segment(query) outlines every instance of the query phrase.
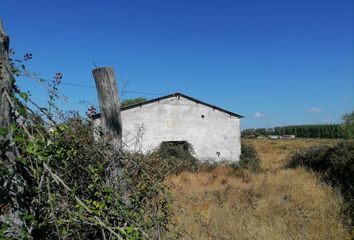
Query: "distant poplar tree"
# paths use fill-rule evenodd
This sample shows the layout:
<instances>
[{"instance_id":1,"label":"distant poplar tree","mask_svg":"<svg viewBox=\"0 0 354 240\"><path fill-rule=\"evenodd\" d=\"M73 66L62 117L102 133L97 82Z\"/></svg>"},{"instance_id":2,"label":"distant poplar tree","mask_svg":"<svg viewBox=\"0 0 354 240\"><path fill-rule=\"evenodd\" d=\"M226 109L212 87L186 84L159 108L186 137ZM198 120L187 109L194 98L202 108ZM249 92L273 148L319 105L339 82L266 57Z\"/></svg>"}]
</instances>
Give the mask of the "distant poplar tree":
<instances>
[{"instance_id":1,"label":"distant poplar tree","mask_svg":"<svg viewBox=\"0 0 354 240\"><path fill-rule=\"evenodd\" d=\"M347 137L350 138L354 138L354 112L350 112L352 113L346 114L343 117L344 124L343 122L343 128Z\"/></svg>"}]
</instances>

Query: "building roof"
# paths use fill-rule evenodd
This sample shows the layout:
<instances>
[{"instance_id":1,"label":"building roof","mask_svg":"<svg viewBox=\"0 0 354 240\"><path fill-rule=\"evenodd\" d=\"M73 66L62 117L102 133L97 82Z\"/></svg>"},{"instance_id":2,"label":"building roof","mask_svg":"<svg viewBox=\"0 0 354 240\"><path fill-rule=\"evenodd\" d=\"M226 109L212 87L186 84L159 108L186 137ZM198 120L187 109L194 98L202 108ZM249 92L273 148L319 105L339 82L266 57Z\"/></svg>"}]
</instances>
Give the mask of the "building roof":
<instances>
[{"instance_id":1,"label":"building roof","mask_svg":"<svg viewBox=\"0 0 354 240\"><path fill-rule=\"evenodd\" d=\"M224 109L207 103L194 98L188 96L178 92L156 98L142 102L125 106L121 108L121 111L123 111L137 107L141 107L141 106L155 102L160 102L158 101L173 97L182 97L195 102L220 111L231 115L232 116L239 118L244 118L244 116L240 115ZM93 119L100 118L100 113L92 116Z\"/></svg>"}]
</instances>

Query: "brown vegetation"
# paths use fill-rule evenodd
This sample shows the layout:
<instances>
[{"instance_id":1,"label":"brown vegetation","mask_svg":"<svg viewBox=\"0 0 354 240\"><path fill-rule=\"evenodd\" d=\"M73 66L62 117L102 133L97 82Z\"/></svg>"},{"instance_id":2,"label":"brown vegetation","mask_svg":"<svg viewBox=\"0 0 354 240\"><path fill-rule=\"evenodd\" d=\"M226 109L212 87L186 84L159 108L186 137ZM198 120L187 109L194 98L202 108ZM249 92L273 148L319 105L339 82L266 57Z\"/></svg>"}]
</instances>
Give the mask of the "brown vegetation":
<instances>
[{"instance_id":1,"label":"brown vegetation","mask_svg":"<svg viewBox=\"0 0 354 240\"><path fill-rule=\"evenodd\" d=\"M315 174L302 168L290 169L284 169L289 153L302 148L317 145L333 145L337 141L333 140L261 140L256 140L247 140L247 143L253 145L257 150L262 162L262 172L257 174L244 170L221 166L209 171L195 173L183 172L177 176L173 176L169 180L173 190L175 215L173 229L178 229L171 235L177 235L181 239L351 239L345 226L342 211L343 202L339 193L319 180Z\"/></svg>"}]
</instances>

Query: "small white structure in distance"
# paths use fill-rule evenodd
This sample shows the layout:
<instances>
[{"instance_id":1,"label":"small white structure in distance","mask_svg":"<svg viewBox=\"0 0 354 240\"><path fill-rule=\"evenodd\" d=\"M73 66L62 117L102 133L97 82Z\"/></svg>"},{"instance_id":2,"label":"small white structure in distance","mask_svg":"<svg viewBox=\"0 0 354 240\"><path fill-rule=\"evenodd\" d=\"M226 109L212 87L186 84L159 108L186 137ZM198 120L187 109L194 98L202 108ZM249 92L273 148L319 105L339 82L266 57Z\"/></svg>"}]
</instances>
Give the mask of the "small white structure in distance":
<instances>
[{"instance_id":1,"label":"small white structure in distance","mask_svg":"<svg viewBox=\"0 0 354 240\"><path fill-rule=\"evenodd\" d=\"M239 161L241 150L240 119L244 117L237 114L209 104L185 95L181 93L172 94L124 107L121 108L121 115L123 134L123 148L130 151L136 152L147 153L156 149L163 142L187 142L191 144L197 158L202 161ZM98 114L93 116L93 124L95 127L100 126L100 115Z\"/></svg>"},{"instance_id":2,"label":"small white structure in distance","mask_svg":"<svg viewBox=\"0 0 354 240\"><path fill-rule=\"evenodd\" d=\"M282 139L294 139L297 137L294 135L284 135L283 134Z\"/></svg>"},{"instance_id":3,"label":"small white structure in distance","mask_svg":"<svg viewBox=\"0 0 354 240\"><path fill-rule=\"evenodd\" d=\"M279 139L282 137L278 135L269 135L268 138L271 139Z\"/></svg>"}]
</instances>

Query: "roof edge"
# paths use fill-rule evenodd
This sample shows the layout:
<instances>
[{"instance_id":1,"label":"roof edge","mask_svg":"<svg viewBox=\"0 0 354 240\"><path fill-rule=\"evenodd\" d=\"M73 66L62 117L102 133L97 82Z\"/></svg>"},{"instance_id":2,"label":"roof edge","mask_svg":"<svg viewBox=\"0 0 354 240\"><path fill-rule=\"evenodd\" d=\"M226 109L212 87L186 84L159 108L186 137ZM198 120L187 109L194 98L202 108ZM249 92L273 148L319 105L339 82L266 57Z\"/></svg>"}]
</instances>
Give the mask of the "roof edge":
<instances>
[{"instance_id":1,"label":"roof edge","mask_svg":"<svg viewBox=\"0 0 354 240\"><path fill-rule=\"evenodd\" d=\"M231 115L232 116L239 118L244 118L244 116L240 115L235 113L213 105L207 103L194 98L188 96L179 92L177 92L171 94L156 98L139 103L129 105L121 108L121 112L122 111L128 110L133 108L142 106L148 104L165 99L172 97L183 97L187 99L195 102L223 112ZM99 113L92 116L90 117L94 119L100 118L101 113Z\"/></svg>"}]
</instances>

